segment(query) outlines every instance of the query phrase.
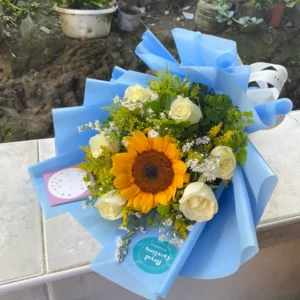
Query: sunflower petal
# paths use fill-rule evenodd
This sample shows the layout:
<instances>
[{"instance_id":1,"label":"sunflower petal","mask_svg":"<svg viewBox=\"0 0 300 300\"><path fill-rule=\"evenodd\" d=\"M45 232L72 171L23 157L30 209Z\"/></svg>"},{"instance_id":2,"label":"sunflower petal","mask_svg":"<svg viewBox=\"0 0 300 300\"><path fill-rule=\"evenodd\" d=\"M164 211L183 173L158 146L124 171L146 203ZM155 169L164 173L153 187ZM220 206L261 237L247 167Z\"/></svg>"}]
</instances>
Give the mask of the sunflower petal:
<instances>
[{"instance_id":1,"label":"sunflower petal","mask_svg":"<svg viewBox=\"0 0 300 300\"><path fill-rule=\"evenodd\" d=\"M137 154L137 153L136 149L129 145L127 147L128 154L133 158L136 158Z\"/></svg>"},{"instance_id":2,"label":"sunflower petal","mask_svg":"<svg viewBox=\"0 0 300 300\"><path fill-rule=\"evenodd\" d=\"M134 197L138 195L140 191L140 188L134 184L131 185L131 186L125 189L121 189L120 192L120 196L124 198L125 199L129 199Z\"/></svg>"},{"instance_id":3,"label":"sunflower petal","mask_svg":"<svg viewBox=\"0 0 300 300\"><path fill-rule=\"evenodd\" d=\"M174 196L176 192L176 187L174 186L170 186L163 192L165 192L168 203L170 201L173 196L174 198Z\"/></svg>"},{"instance_id":4,"label":"sunflower petal","mask_svg":"<svg viewBox=\"0 0 300 300\"><path fill-rule=\"evenodd\" d=\"M159 152L162 152L163 151L164 141L162 137L157 137L153 139L153 149Z\"/></svg>"},{"instance_id":5,"label":"sunflower petal","mask_svg":"<svg viewBox=\"0 0 300 300\"><path fill-rule=\"evenodd\" d=\"M154 198L153 194L149 193L141 193L140 203L141 207L141 211L145 214L149 212L154 206L155 208L154 202Z\"/></svg>"},{"instance_id":6,"label":"sunflower petal","mask_svg":"<svg viewBox=\"0 0 300 300\"><path fill-rule=\"evenodd\" d=\"M183 176L181 175L175 175L173 179L173 182L177 188L182 188L183 186L183 181L184 183Z\"/></svg>"},{"instance_id":7,"label":"sunflower petal","mask_svg":"<svg viewBox=\"0 0 300 300\"><path fill-rule=\"evenodd\" d=\"M142 210L141 209L141 194L143 193L138 194L134 199L133 197L133 208L138 211Z\"/></svg>"},{"instance_id":8,"label":"sunflower petal","mask_svg":"<svg viewBox=\"0 0 300 300\"><path fill-rule=\"evenodd\" d=\"M186 172L187 168L186 164L183 161L177 160L175 162L174 160L172 167L173 169L175 174L184 174Z\"/></svg>"},{"instance_id":9,"label":"sunflower petal","mask_svg":"<svg viewBox=\"0 0 300 300\"><path fill-rule=\"evenodd\" d=\"M133 136L128 136L126 137L126 141L128 144L128 146L130 146L136 150L140 153L141 153L150 149L150 147L148 141L146 137L142 132L138 131L137 131L133 133Z\"/></svg>"},{"instance_id":10,"label":"sunflower petal","mask_svg":"<svg viewBox=\"0 0 300 300\"><path fill-rule=\"evenodd\" d=\"M144 133L143 133L140 131L137 131L133 132L133 137L137 139L145 148L144 152L145 151L146 151L150 149L149 147L148 140Z\"/></svg>"},{"instance_id":11,"label":"sunflower petal","mask_svg":"<svg viewBox=\"0 0 300 300\"><path fill-rule=\"evenodd\" d=\"M168 204L168 200L165 192L160 192L156 194L155 197L155 201L157 204L166 205Z\"/></svg>"},{"instance_id":12,"label":"sunflower petal","mask_svg":"<svg viewBox=\"0 0 300 300\"><path fill-rule=\"evenodd\" d=\"M175 144L171 143L169 143L167 148L165 152L165 155L171 159L178 159L179 157L180 152L178 150Z\"/></svg>"},{"instance_id":13,"label":"sunflower petal","mask_svg":"<svg viewBox=\"0 0 300 300\"><path fill-rule=\"evenodd\" d=\"M133 180L132 176L128 176L127 174L122 174L118 176L114 179L113 185L114 183L115 188L120 189L128 188L132 184Z\"/></svg>"},{"instance_id":14,"label":"sunflower petal","mask_svg":"<svg viewBox=\"0 0 300 300\"><path fill-rule=\"evenodd\" d=\"M134 159L130 158L132 159L124 160L118 160L117 162L113 162L113 166L110 171L110 174L117 176L123 174L130 174L131 172L132 166L134 162Z\"/></svg>"},{"instance_id":15,"label":"sunflower petal","mask_svg":"<svg viewBox=\"0 0 300 300\"><path fill-rule=\"evenodd\" d=\"M162 151L165 152L167 150L168 146L170 143L171 142L169 137L168 136L164 136L163 139L163 147Z\"/></svg>"},{"instance_id":16,"label":"sunflower petal","mask_svg":"<svg viewBox=\"0 0 300 300\"><path fill-rule=\"evenodd\" d=\"M185 173L183 179L184 183L189 183L190 179L190 174L189 173Z\"/></svg>"},{"instance_id":17,"label":"sunflower petal","mask_svg":"<svg viewBox=\"0 0 300 300\"><path fill-rule=\"evenodd\" d=\"M133 161L134 157L133 157L128 153L124 152L126 153L118 153L112 156L112 162L115 164L121 164L125 162L132 161Z\"/></svg>"}]
</instances>

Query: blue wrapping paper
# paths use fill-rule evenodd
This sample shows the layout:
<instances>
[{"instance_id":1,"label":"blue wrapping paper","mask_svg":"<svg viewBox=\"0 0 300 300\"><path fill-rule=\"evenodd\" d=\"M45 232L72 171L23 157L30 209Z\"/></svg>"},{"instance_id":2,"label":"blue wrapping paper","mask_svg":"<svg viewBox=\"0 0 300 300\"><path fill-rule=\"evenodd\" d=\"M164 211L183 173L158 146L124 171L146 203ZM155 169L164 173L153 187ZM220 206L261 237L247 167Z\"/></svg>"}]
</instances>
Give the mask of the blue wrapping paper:
<instances>
[{"instance_id":1,"label":"blue wrapping paper","mask_svg":"<svg viewBox=\"0 0 300 300\"><path fill-rule=\"evenodd\" d=\"M115 239L120 222L109 222L101 218L96 210L91 208L83 210L78 202L52 207L48 203L45 184L41 175L45 172L77 164L84 159L84 152L78 148L88 144L89 138L95 134L92 130L78 133L77 126L97 120L104 121L108 113L99 108L110 105L113 98L117 95L122 97L127 87L138 83L143 86L152 80L153 76L115 67L110 82L87 79L84 102L84 106L53 110L55 134L56 157L30 167L29 172L45 218L52 217L69 211L74 217L104 248L90 265L91 269L124 287L148 299L155 299L159 296L166 296L177 275L201 279L210 279L224 277L236 272L241 265L250 259L258 252L258 248L255 228L276 185L278 179L249 140L247 162L242 166L238 166L234 174L233 183L226 189L220 188L217 193L220 209L211 222L197 224L188 237L182 249L176 254L173 262L166 273L154 275L143 272L132 261L132 246L124 262L118 265L114 261ZM146 32L135 53L153 70L169 68L174 73L182 77L186 76L194 82L205 84L219 93L228 94L239 109L245 111L252 111L255 122L246 128L249 133L274 125L277 116L287 114L292 108L290 99L282 99L269 103L254 106L246 95L250 71L249 66L238 66L236 42L182 29L175 29L172 31L181 61L179 64L150 31ZM156 236L156 231L148 230L145 236L141 233L134 238L133 245L137 244L142 238Z\"/></svg>"}]
</instances>

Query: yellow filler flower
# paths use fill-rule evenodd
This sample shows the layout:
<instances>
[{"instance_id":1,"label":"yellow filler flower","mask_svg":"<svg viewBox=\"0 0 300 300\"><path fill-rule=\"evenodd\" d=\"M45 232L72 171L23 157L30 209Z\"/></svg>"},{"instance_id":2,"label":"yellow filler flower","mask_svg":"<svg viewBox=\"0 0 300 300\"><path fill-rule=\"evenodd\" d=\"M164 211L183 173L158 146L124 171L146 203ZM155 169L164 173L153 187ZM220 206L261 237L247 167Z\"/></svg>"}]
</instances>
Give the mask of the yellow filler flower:
<instances>
[{"instance_id":1,"label":"yellow filler flower","mask_svg":"<svg viewBox=\"0 0 300 300\"><path fill-rule=\"evenodd\" d=\"M189 174L186 172L187 168L185 163L180 160L180 152L168 136L152 138L145 136L141 131L135 131L132 136L125 137L127 144L127 152L115 154L112 158L113 166L109 173L115 176L114 184L115 188L120 189L120 194L123 198L128 200L127 206L144 213L148 213L153 208L160 204L166 206L175 195L177 188L183 188L183 184L189 181Z\"/></svg>"}]
</instances>

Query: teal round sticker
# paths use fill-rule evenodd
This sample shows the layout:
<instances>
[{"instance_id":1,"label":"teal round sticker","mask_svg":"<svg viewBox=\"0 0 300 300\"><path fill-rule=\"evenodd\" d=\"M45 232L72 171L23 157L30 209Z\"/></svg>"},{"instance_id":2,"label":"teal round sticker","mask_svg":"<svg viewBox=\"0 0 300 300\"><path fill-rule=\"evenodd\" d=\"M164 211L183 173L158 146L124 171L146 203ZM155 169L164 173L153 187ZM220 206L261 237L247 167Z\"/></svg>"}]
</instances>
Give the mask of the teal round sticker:
<instances>
[{"instance_id":1,"label":"teal round sticker","mask_svg":"<svg viewBox=\"0 0 300 300\"><path fill-rule=\"evenodd\" d=\"M155 237L150 237L139 241L135 246L133 250L133 258L136 264L139 268L145 272L152 274L159 274L168 271L177 254L177 251L175 247L167 242L161 242Z\"/></svg>"}]
</instances>

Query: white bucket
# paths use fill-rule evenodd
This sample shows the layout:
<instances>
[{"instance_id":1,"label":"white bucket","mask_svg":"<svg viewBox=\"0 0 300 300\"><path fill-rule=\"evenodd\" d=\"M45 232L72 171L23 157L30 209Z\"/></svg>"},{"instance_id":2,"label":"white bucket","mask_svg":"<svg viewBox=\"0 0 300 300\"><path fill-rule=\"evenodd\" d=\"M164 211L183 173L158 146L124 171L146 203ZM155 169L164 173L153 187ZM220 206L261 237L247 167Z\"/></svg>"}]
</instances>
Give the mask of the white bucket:
<instances>
[{"instance_id":1,"label":"white bucket","mask_svg":"<svg viewBox=\"0 0 300 300\"><path fill-rule=\"evenodd\" d=\"M67 37L73 38L94 39L92 38L106 37L110 32L112 15L116 10L115 6L107 9L95 10L88 10L68 9L57 7L55 7L55 10L60 13L60 17L62 30Z\"/></svg>"}]
</instances>

